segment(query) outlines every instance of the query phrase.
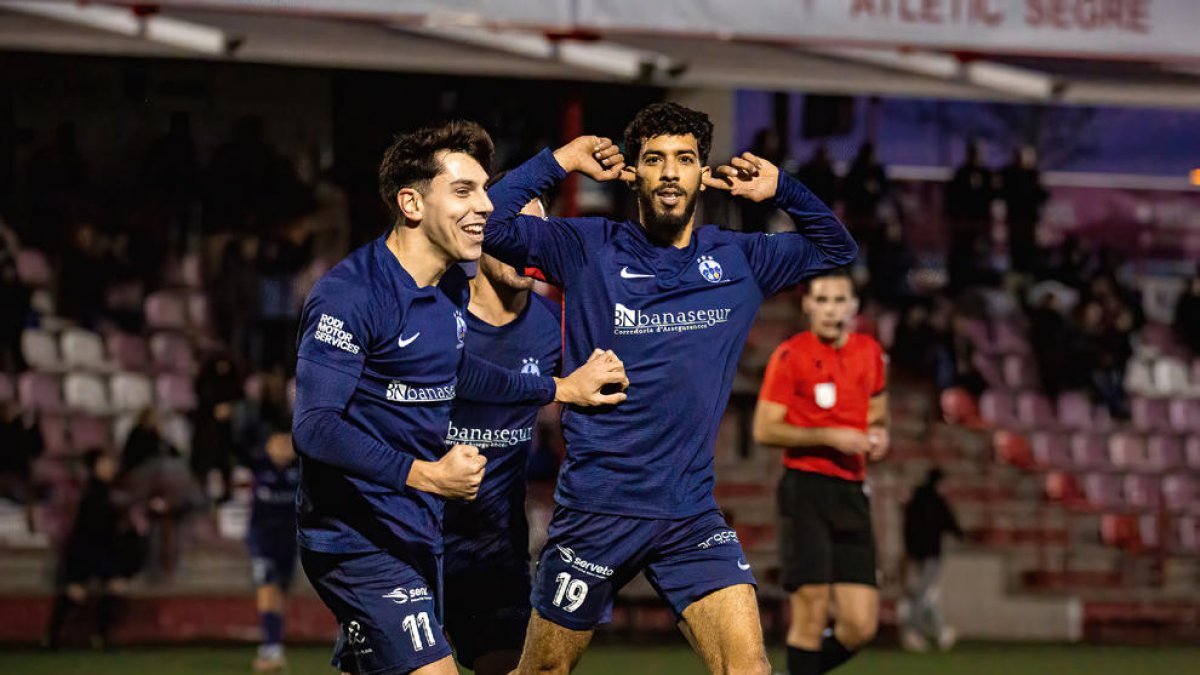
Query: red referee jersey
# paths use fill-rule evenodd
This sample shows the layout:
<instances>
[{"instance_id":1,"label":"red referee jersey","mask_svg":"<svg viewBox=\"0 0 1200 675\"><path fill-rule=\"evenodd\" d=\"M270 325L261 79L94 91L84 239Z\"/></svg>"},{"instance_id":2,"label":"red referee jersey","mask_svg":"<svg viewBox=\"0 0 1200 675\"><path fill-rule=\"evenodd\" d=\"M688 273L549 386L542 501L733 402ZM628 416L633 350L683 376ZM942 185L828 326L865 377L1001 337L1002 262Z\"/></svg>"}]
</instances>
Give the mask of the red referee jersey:
<instances>
[{"instance_id":1,"label":"red referee jersey","mask_svg":"<svg viewBox=\"0 0 1200 675\"><path fill-rule=\"evenodd\" d=\"M884 356L880 344L870 336L852 332L843 347L836 348L821 342L810 330L791 337L776 349L767 366L759 398L787 406L785 422L804 428L843 427L867 431L870 399L884 391L886 384ZM854 481L865 480L865 457L848 455L829 447L786 448L783 460L786 467Z\"/></svg>"}]
</instances>

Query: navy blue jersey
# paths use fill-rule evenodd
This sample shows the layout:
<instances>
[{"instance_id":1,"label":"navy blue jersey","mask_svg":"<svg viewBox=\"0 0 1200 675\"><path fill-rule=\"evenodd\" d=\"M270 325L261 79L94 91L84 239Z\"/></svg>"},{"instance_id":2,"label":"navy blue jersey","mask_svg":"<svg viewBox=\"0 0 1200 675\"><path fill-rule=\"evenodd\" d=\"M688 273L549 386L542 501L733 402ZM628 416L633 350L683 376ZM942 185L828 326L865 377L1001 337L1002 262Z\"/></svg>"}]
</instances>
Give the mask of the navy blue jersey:
<instances>
[{"instance_id":1,"label":"navy blue jersey","mask_svg":"<svg viewBox=\"0 0 1200 675\"><path fill-rule=\"evenodd\" d=\"M562 414L567 450L556 492L557 503L582 511L649 518L684 518L714 508L713 445L741 352L758 307L765 298L820 272L853 263L858 247L834 214L802 184L781 172L774 203L794 218L798 232L774 234L747 234L706 226L696 228L686 248L652 245L640 224L597 218L541 218L518 215L521 206L566 176L549 151L544 151L509 174L488 192L495 208L485 230L485 251L518 268L538 266L550 281L564 287L564 372L584 364L593 348L611 349L623 360L630 383L627 401L610 408L569 408Z\"/></svg>"},{"instance_id":2,"label":"navy blue jersey","mask_svg":"<svg viewBox=\"0 0 1200 675\"><path fill-rule=\"evenodd\" d=\"M539 405L505 405L459 399L454 404L445 445L463 444L477 446L488 460L483 481L476 499L470 502L450 501L446 507L444 529L446 557L445 572L448 577L479 563L527 565L528 528L525 518L525 465L532 445ZM529 374L550 375L558 372L561 355L561 337L558 304L532 293L526 307L516 319L504 326L494 326L468 313L467 350L498 366Z\"/></svg>"},{"instance_id":3,"label":"navy blue jersey","mask_svg":"<svg viewBox=\"0 0 1200 675\"><path fill-rule=\"evenodd\" d=\"M265 456L247 465L253 475L253 494L250 524L251 533L261 529L286 529L294 531L296 526L296 497L299 485L299 466L293 463L281 468Z\"/></svg>"}]
</instances>

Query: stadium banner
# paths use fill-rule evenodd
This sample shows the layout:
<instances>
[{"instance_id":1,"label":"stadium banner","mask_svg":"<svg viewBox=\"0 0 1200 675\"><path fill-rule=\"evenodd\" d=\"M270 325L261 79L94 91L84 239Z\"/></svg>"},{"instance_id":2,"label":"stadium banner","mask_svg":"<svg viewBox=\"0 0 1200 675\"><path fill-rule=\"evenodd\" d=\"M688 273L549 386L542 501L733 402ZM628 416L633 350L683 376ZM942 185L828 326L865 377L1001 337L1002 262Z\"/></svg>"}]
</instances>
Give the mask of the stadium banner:
<instances>
[{"instance_id":1,"label":"stadium banner","mask_svg":"<svg viewBox=\"0 0 1200 675\"><path fill-rule=\"evenodd\" d=\"M96 4L139 6L155 5L166 8L282 13L294 16L336 17L377 21L403 21L417 19L452 25L473 25L496 26L514 25L569 29L571 23L570 0L155 0L151 4L145 0L91 0Z\"/></svg>"},{"instance_id":2,"label":"stadium banner","mask_svg":"<svg viewBox=\"0 0 1200 675\"><path fill-rule=\"evenodd\" d=\"M724 0L578 0L577 26L598 31L671 33L747 39L863 46L899 46L927 49L1113 59L1200 59L1200 42L1195 34L1200 25L1200 3L1196 0L766 0L731 2Z\"/></svg>"}]
</instances>

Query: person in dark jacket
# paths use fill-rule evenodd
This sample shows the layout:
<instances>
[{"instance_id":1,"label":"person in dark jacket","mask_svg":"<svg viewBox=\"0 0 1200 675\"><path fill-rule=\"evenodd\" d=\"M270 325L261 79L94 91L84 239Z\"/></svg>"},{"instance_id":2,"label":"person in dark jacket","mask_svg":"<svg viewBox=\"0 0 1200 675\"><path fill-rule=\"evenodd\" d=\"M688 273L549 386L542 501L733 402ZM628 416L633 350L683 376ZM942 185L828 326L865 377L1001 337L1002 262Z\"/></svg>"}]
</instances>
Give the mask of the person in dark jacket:
<instances>
[{"instance_id":1,"label":"person in dark jacket","mask_svg":"<svg viewBox=\"0 0 1200 675\"><path fill-rule=\"evenodd\" d=\"M916 488L905 508L904 519L904 538L906 557L909 612L902 624L901 641L905 648L917 651L925 651L932 640L941 650L948 650L956 639L953 629L945 625L940 608L940 585L942 573L942 540L946 533L961 539L963 534L953 511L939 491L939 485L944 475L941 469L933 468L928 473L923 483Z\"/></svg>"}]
</instances>

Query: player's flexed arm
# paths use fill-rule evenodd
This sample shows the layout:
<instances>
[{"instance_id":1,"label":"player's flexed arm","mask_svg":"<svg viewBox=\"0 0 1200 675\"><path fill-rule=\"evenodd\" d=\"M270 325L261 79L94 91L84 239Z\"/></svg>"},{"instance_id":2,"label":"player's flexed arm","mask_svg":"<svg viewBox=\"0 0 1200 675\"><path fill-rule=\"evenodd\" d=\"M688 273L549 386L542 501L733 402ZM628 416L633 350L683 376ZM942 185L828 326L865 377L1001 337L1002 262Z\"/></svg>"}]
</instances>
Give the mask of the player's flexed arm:
<instances>
[{"instance_id":1,"label":"player's flexed arm","mask_svg":"<svg viewBox=\"0 0 1200 675\"><path fill-rule=\"evenodd\" d=\"M800 182L782 172L771 162L747 152L731 159L729 164L717 167L703 182L707 187L723 190L755 202L772 201L774 205L788 213L796 224L797 232L772 235L743 235L741 242L765 296L769 296L820 272L853 264L859 249L853 238L834 213Z\"/></svg>"},{"instance_id":2,"label":"player's flexed arm","mask_svg":"<svg viewBox=\"0 0 1200 675\"><path fill-rule=\"evenodd\" d=\"M598 181L616 180L624 167L624 158L610 139L594 136L582 136L554 151L544 150L509 173L487 191L494 209L485 226L484 251L519 270L532 265L539 268L554 282L563 286L574 271L582 266L588 251L586 237L600 235L594 228L580 227L582 219L541 218L519 214L521 208L531 200L544 193L572 172L579 172Z\"/></svg>"}]
</instances>

